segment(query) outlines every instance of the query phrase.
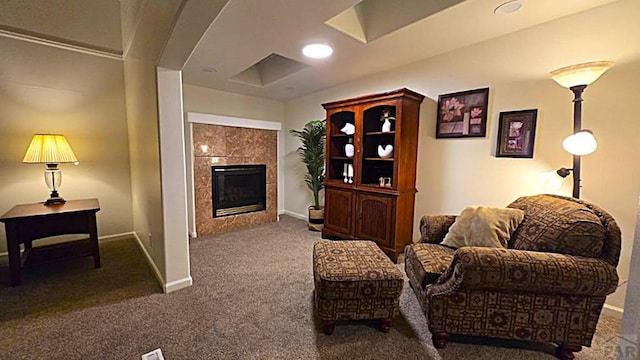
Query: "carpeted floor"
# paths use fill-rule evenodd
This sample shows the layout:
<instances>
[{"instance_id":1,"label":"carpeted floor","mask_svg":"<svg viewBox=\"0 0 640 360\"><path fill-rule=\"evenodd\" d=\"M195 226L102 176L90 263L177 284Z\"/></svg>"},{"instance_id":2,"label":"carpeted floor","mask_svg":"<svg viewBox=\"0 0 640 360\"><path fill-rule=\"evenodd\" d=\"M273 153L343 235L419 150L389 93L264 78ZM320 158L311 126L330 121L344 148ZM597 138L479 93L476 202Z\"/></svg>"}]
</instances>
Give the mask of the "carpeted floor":
<instances>
[{"instance_id":1,"label":"carpeted floor","mask_svg":"<svg viewBox=\"0 0 640 360\"><path fill-rule=\"evenodd\" d=\"M339 325L332 336L323 335L313 315L311 252L313 243L321 235L307 231L305 222L284 215L279 223L193 240L190 246L193 286L170 294L162 294L141 250L133 239L101 243L103 268L94 271L90 258L23 271L23 285L15 288L8 287L7 258L0 258L0 359L140 359L140 355L159 347L167 360L190 359L552 359L553 346L455 336L446 349L436 350L432 345L424 316L411 289L405 285L400 306L401 314L388 334L377 331L372 323L360 322ZM613 347L620 323L616 320L602 316L593 346L576 354L576 359L614 359Z\"/></svg>"}]
</instances>

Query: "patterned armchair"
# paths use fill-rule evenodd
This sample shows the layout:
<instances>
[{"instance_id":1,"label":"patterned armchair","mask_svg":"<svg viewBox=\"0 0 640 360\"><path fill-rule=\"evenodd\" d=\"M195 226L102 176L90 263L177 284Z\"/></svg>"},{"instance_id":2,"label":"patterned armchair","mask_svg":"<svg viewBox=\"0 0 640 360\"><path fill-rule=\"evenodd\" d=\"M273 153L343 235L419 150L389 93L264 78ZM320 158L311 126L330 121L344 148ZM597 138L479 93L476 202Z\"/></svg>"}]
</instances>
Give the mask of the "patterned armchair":
<instances>
[{"instance_id":1,"label":"patterned armchair","mask_svg":"<svg viewBox=\"0 0 640 360\"><path fill-rule=\"evenodd\" d=\"M556 356L561 359L574 359L573 353L581 350L583 346L590 346L606 296L616 290L618 279L616 268L620 254L621 240L620 229L612 217L602 209L585 201L554 195L538 195L519 198L508 207L525 210L525 217L509 241L508 248L465 247L455 250L439 244L455 220L455 216L424 216L420 223L421 242L407 246L405 253L405 267L410 283L428 320L428 325L433 337L434 346L440 348L446 345L448 334L460 334L553 343L557 344Z\"/></svg>"}]
</instances>

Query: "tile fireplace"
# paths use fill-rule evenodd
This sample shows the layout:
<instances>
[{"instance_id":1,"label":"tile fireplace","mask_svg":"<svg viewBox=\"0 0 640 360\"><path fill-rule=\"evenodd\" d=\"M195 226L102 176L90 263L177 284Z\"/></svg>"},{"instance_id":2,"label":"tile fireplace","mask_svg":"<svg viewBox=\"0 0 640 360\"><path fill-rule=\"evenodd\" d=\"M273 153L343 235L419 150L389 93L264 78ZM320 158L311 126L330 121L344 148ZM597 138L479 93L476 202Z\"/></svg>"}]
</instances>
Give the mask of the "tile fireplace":
<instances>
[{"instance_id":1,"label":"tile fireplace","mask_svg":"<svg viewBox=\"0 0 640 360\"><path fill-rule=\"evenodd\" d=\"M198 237L212 235L277 221L278 205L278 131L207 124L192 123L193 148L193 173L195 229ZM265 169L266 182L263 177L260 183L265 184L264 196L261 201L264 207L259 211L254 206L261 202L247 199L253 190L247 192L246 188L255 178L250 170L257 166ZM224 175L225 179L220 186L220 180L216 180L213 168L220 169L228 168L240 170L236 175ZM223 185L228 195L217 202L218 195L214 195L216 184L219 189ZM219 213L216 217L214 213L227 207L235 208L232 213ZM253 207L251 212L245 212L246 207ZM249 179L240 179L249 174ZM234 174L224 170L223 174Z\"/></svg>"}]
</instances>

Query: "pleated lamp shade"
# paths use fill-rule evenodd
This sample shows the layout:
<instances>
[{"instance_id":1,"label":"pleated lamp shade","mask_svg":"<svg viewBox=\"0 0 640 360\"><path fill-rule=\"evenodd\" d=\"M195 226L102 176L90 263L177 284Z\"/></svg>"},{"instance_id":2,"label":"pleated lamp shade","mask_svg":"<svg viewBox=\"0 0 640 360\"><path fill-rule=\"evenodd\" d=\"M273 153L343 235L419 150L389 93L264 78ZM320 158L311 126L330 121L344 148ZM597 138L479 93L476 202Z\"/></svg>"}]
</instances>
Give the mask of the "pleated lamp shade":
<instances>
[{"instance_id":1,"label":"pleated lamp shade","mask_svg":"<svg viewBox=\"0 0 640 360\"><path fill-rule=\"evenodd\" d=\"M34 135L22 161L24 163L43 163L48 164L71 163L79 162L78 161L69 144L63 135L53 134L37 134Z\"/></svg>"}]
</instances>

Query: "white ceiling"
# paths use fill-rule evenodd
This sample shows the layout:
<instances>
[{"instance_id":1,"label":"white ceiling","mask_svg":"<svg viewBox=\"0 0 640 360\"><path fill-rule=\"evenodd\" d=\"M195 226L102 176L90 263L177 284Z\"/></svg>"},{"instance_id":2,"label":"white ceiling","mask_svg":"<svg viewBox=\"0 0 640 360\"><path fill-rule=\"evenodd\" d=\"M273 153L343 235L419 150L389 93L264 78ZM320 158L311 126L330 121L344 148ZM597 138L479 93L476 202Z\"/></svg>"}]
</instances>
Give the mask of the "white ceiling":
<instances>
[{"instance_id":1,"label":"white ceiling","mask_svg":"<svg viewBox=\"0 0 640 360\"><path fill-rule=\"evenodd\" d=\"M185 66L183 78L185 83L231 92L280 100L288 100L358 78L394 68L485 41L613 2L613 0L523 0L524 7L512 15L494 15L493 10L506 0L467 0L372 41L364 43L324 23L328 20L359 2L359 0L334 0L328 1L306 0L231 0L209 28ZM273 53L310 65L301 70L265 86L250 85L229 80L235 76ZM334 55L328 59L316 60L305 58L301 53L302 46L312 41L323 41L334 45ZM528 39L528 46L542 48L541 44L554 39L546 37ZM587 27L579 30L588 34L595 30ZM617 29L596 29L600 34ZM633 51L640 53L639 45L633 45ZM638 0L618 0L631 4ZM381 1L395 1L401 4L403 0L376 0ZM538 56L545 57L544 50Z\"/></svg>"},{"instance_id":2,"label":"white ceiling","mask_svg":"<svg viewBox=\"0 0 640 360\"><path fill-rule=\"evenodd\" d=\"M524 6L519 12L509 15L494 15L493 9L506 0L468 0L455 4L458 0L434 0L437 4L429 8L446 9L379 37L373 37L366 43L324 23L357 4L361 0L228 0L217 0L210 8L219 12L185 64L183 78L185 83L224 91L281 100L288 100L380 72L464 48L479 48L478 56L466 63L505 79L524 80L546 76L551 67L569 65L575 61L608 59L619 63L640 59L640 0L523 0ZM50 0L4 1L0 2L0 36L3 31L15 32L96 49L104 49L116 55L126 51L127 35L122 41L120 11L140 7L145 0ZM237 75L274 53L306 65L291 74L273 82L257 82L253 85L232 80ZM365 0L369 2L384 1L393 24L416 19L415 14L402 14L403 9L420 7L421 0ZM334 56L316 61L301 55L302 46L313 41L329 42L334 48ZM18 41L4 41L9 50L0 51L0 56L28 52L33 45L22 44ZM137 21L133 18L122 20L126 30ZM23 65L19 56L14 58L15 68ZM499 61L491 54L504 54ZM32 59L36 63L47 58ZM374 20L380 25L380 15ZM123 11L134 14L138 11Z\"/></svg>"}]
</instances>

